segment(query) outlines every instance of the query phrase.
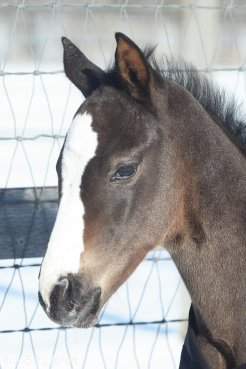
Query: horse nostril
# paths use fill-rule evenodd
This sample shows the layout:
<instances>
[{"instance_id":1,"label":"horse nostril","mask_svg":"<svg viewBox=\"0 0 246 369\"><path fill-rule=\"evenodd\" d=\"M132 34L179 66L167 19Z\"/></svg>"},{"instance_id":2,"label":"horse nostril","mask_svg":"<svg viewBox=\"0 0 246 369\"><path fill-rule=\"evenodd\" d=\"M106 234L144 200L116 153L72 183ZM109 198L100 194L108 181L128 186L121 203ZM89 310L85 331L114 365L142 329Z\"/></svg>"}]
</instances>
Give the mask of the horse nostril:
<instances>
[{"instance_id":1,"label":"horse nostril","mask_svg":"<svg viewBox=\"0 0 246 369\"><path fill-rule=\"evenodd\" d=\"M53 295L54 291L56 295L59 296L60 299L65 300L72 300L74 297L74 286L73 279L69 277L69 275L66 277L61 277L58 282L54 287L52 293Z\"/></svg>"},{"instance_id":2,"label":"horse nostril","mask_svg":"<svg viewBox=\"0 0 246 369\"><path fill-rule=\"evenodd\" d=\"M62 297L66 297L64 296L70 291L71 293L71 284L68 278L67 277L64 277L60 278L57 285L59 286L60 292L62 296Z\"/></svg>"},{"instance_id":3,"label":"horse nostril","mask_svg":"<svg viewBox=\"0 0 246 369\"><path fill-rule=\"evenodd\" d=\"M59 306L63 306L67 311L69 311L73 310L74 306L74 288L72 279L68 276L66 277L61 277L57 283L53 288L50 297L50 302L51 312L52 314L56 314L56 310L57 310Z\"/></svg>"}]
</instances>

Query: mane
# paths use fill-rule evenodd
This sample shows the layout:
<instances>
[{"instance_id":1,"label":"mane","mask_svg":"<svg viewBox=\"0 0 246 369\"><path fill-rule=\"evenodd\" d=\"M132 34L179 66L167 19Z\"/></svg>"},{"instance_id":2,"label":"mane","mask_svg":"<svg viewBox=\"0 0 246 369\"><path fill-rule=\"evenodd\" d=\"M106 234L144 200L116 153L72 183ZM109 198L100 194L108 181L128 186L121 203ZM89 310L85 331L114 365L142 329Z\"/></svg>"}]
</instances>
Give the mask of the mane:
<instances>
[{"instance_id":1,"label":"mane","mask_svg":"<svg viewBox=\"0 0 246 369\"><path fill-rule=\"evenodd\" d=\"M171 58L164 58L159 65L153 55L152 50L148 50L144 53L148 58L151 65L160 76L164 78L177 83L187 89L202 106L213 118L221 127L233 142L246 154L246 122L240 110L240 107L233 97L228 97L225 91L209 81L207 77L196 69L193 65L182 60L178 62Z\"/></svg>"}]
</instances>

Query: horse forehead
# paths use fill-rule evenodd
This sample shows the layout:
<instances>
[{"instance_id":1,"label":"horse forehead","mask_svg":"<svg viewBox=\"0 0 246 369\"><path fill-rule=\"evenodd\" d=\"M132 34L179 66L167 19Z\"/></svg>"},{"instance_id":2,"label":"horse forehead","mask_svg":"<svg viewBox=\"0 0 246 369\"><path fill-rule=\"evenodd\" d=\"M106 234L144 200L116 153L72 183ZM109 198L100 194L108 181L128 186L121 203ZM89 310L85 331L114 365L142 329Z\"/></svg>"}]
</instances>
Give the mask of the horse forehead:
<instances>
[{"instance_id":1,"label":"horse forehead","mask_svg":"<svg viewBox=\"0 0 246 369\"><path fill-rule=\"evenodd\" d=\"M97 135L92 126L93 118L92 114L86 112L82 112L84 113L79 113L75 116L69 129L66 138L62 154L62 178L65 182L67 178L72 179L76 177L81 177L86 166L90 160L95 154L97 146Z\"/></svg>"},{"instance_id":2,"label":"horse forehead","mask_svg":"<svg viewBox=\"0 0 246 369\"><path fill-rule=\"evenodd\" d=\"M91 145L91 141L93 141L95 132L93 130L92 125L93 119L92 114L86 112L82 113L79 113L75 116L69 129L67 134L65 143L64 148L65 152L69 151L75 155L83 156L87 149Z\"/></svg>"},{"instance_id":3,"label":"horse forehead","mask_svg":"<svg viewBox=\"0 0 246 369\"><path fill-rule=\"evenodd\" d=\"M104 145L113 141L117 142L122 135L123 138L130 137L133 139L138 140L141 134L147 131L147 127L146 123L148 122L149 114L145 112L145 110L135 102L124 96L118 96L116 91L114 96L110 99L105 96L96 99L96 98L89 100L87 106L88 112L92 114L93 118L93 126L98 134L98 139L100 146Z\"/></svg>"},{"instance_id":4,"label":"horse forehead","mask_svg":"<svg viewBox=\"0 0 246 369\"><path fill-rule=\"evenodd\" d=\"M99 131L107 125L110 127L116 123L117 125L121 122L124 122L130 119L134 116L139 115L142 110L139 104L127 95L109 86L106 86L101 89L96 90L84 103L88 112L92 113L94 119L93 122L98 130Z\"/></svg>"}]
</instances>

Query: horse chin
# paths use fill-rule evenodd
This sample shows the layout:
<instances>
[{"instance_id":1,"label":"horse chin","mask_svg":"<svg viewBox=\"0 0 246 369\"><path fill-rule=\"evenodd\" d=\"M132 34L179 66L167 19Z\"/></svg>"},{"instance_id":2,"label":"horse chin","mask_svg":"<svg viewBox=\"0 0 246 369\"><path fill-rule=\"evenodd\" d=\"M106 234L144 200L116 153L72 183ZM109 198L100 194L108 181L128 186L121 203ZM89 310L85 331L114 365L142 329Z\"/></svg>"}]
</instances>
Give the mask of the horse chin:
<instances>
[{"instance_id":1,"label":"horse chin","mask_svg":"<svg viewBox=\"0 0 246 369\"><path fill-rule=\"evenodd\" d=\"M73 327L80 328L90 328L95 326L98 320L98 314L96 315L91 315L85 319L81 318L83 319L79 318L75 323L74 321Z\"/></svg>"},{"instance_id":2,"label":"horse chin","mask_svg":"<svg viewBox=\"0 0 246 369\"><path fill-rule=\"evenodd\" d=\"M66 318L59 317L59 319L54 319L54 317L48 314L49 318L57 324L65 328L90 328L96 325L97 321L98 321L99 311L95 313L90 313L86 315L85 316L84 311L80 312L70 312L70 316L66 316Z\"/></svg>"}]
</instances>

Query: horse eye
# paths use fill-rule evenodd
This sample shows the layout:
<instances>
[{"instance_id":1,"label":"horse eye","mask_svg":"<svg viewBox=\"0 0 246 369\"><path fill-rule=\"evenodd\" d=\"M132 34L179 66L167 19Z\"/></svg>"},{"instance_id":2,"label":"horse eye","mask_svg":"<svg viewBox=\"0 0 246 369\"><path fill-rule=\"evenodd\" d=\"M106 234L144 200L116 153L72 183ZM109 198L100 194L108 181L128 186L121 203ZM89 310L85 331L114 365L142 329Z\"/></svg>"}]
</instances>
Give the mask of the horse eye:
<instances>
[{"instance_id":1,"label":"horse eye","mask_svg":"<svg viewBox=\"0 0 246 369\"><path fill-rule=\"evenodd\" d=\"M125 179L131 177L136 173L137 165L122 165L118 167L116 172L114 174L111 179L111 181L118 181L122 179Z\"/></svg>"}]
</instances>

